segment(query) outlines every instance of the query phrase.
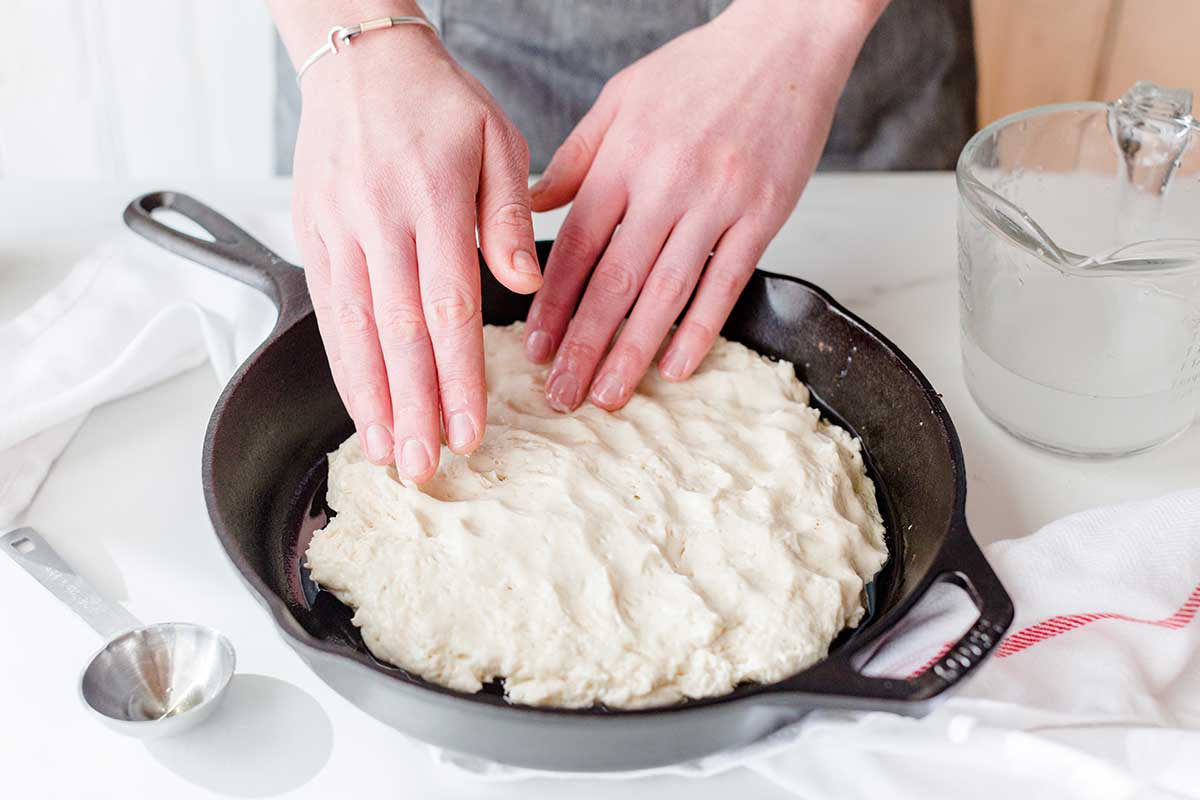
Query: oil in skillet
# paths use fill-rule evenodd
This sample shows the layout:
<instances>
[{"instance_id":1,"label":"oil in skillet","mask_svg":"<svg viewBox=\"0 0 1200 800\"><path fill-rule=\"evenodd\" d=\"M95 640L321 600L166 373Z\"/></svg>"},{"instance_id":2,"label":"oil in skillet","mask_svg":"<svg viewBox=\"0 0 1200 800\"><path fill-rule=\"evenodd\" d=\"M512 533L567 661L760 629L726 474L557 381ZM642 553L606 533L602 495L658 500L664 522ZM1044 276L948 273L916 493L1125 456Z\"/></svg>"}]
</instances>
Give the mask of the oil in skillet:
<instances>
[{"instance_id":1,"label":"oil in skillet","mask_svg":"<svg viewBox=\"0 0 1200 800\"><path fill-rule=\"evenodd\" d=\"M308 610L309 629L323 638L336 640L362 653L385 669L403 674L407 680L447 692L393 665L378 660L366 647L359 630L351 621L354 612L328 592L322 590L311 578L310 571L304 564L304 555L315 533L326 526L335 513L328 505L326 497L328 470L327 460L322 459L302 482L295 500L291 540L284 545L284 568L287 572L291 601ZM865 614L858 627L843 629L830 645L829 651L833 652L859 634L875 616L878 602L876 581L872 581L863 590ZM885 496L877 490L881 511L884 517L891 557L883 570L894 569L896 554L890 507ZM505 703L503 679L498 679L484 685L478 694L489 696L496 702ZM840 424L841 420L829 414L823 403L814 398L824 417ZM874 466L864 452L869 476L879 485ZM733 694L753 690L753 684L742 684ZM592 712L606 712L603 706L595 706Z\"/></svg>"}]
</instances>

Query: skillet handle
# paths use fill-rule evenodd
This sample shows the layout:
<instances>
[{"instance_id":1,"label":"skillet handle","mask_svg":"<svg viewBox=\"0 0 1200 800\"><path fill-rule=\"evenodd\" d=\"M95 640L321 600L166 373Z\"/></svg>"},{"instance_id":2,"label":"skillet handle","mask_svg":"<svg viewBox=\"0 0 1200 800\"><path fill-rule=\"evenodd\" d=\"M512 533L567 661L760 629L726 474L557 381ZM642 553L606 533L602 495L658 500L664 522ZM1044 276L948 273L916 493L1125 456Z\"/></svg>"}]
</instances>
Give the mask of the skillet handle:
<instances>
[{"instance_id":1,"label":"skillet handle","mask_svg":"<svg viewBox=\"0 0 1200 800\"><path fill-rule=\"evenodd\" d=\"M964 589L980 612L980 616L967 632L948 646L926 670L911 679L874 677L862 674L851 662L858 648L845 648L793 678L776 685L780 698L791 696L792 703L812 707L885 710L914 713L920 704L934 699L969 676L999 643L1012 621L1014 609L1011 599L968 530L964 519L960 518L937 557L928 580L910 605L909 610L938 582L949 581Z\"/></svg>"},{"instance_id":2,"label":"skillet handle","mask_svg":"<svg viewBox=\"0 0 1200 800\"><path fill-rule=\"evenodd\" d=\"M949 581L964 590L979 611L979 619L956 641L950 644L922 674L904 683L910 685L915 699L928 699L936 696L968 677L997 647L1014 618L1015 610L1010 597L968 529L964 518L960 519L938 556L932 571L935 576L928 586L940 581Z\"/></svg>"},{"instance_id":3,"label":"skillet handle","mask_svg":"<svg viewBox=\"0 0 1200 800\"><path fill-rule=\"evenodd\" d=\"M222 215L203 203L185 194L172 191L157 191L138 196L126 207L123 217L127 226L140 236L167 250L247 284L265 293L280 311L280 321L307 313L311 306L306 290L303 270L287 262ZM213 237L213 241L193 236L171 227L154 218L152 212L159 209L173 210L200 226Z\"/></svg>"}]
</instances>

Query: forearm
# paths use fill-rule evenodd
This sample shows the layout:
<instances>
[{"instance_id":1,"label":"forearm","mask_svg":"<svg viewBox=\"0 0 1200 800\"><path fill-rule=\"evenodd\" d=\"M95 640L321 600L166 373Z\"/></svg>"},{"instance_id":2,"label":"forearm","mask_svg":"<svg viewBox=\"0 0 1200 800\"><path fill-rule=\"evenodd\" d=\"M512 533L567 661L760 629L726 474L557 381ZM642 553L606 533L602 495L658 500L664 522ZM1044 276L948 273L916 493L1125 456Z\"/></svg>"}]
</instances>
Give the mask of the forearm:
<instances>
[{"instance_id":1,"label":"forearm","mask_svg":"<svg viewBox=\"0 0 1200 800\"><path fill-rule=\"evenodd\" d=\"M269 10L294 65L302 63L312 51L325 42L330 28L337 25L348 25L384 16L423 16L415 0L266 0Z\"/></svg>"}]
</instances>

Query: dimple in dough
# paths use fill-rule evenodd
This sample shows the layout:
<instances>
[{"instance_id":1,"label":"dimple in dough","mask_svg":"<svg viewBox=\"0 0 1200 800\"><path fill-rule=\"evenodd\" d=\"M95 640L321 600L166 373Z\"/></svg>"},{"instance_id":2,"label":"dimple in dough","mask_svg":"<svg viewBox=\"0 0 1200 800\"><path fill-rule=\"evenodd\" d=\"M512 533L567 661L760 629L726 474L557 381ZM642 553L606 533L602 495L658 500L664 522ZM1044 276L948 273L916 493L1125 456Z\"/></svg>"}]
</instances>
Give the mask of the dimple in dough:
<instances>
[{"instance_id":1,"label":"dimple in dough","mask_svg":"<svg viewBox=\"0 0 1200 800\"><path fill-rule=\"evenodd\" d=\"M545 367L530 364L522 354L522 323L484 329L489 407L485 441L465 458L443 448L437 475L420 487L398 482L394 469L371 465L353 436L329 457L328 503L337 515L313 539L306 553L313 579L352 608L366 644L376 656L441 685L469 693L501 676L510 702L563 707L641 708L728 693L740 682L776 683L822 658L838 632L861 621L863 588L887 560L884 528L857 439L819 417L790 363L770 361L741 345L721 338L690 380L670 384L652 370L624 409L609 413L586 403L571 415L554 412L544 398Z\"/></svg>"}]
</instances>

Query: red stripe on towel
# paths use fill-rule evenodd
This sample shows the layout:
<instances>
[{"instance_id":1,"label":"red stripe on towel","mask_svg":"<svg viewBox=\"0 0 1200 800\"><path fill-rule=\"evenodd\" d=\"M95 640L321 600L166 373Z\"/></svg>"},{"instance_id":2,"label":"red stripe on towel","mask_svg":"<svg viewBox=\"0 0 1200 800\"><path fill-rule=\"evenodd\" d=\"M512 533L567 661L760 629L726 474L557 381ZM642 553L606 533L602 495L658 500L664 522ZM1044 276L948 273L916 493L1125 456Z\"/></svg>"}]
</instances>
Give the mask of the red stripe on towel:
<instances>
[{"instance_id":1,"label":"red stripe on towel","mask_svg":"<svg viewBox=\"0 0 1200 800\"><path fill-rule=\"evenodd\" d=\"M1028 627L1004 639L995 653L997 658L1007 657L1047 639L1054 637L1099 620L1116 620L1157 626L1172 629L1180 629L1190 623L1200 609L1200 585L1197 585L1182 606L1173 614L1163 619L1153 620L1132 617L1114 613L1093 613L1064 615L1051 618Z\"/></svg>"},{"instance_id":2,"label":"red stripe on towel","mask_svg":"<svg viewBox=\"0 0 1200 800\"><path fill-rule=\"evenodd\" d=\"M937 653L924 664L909 674L906 679L910 680L919 676L931 668L939 660L950 651L954 643L945 643Z\"/></svg>"},{"instance_id":3,"label":"red stripe on towel","mask_svg":"<svg viewBox=\"0 0 1200 800\"><path fill-rule=\"evenodd\" d=\"M1189 624L1200 611L1200 585L1197 585L1182 606L1173 614L1163 619L1153 620L1132 617L1109 612L1061 615L1047 619L1009 635L1000 644L995 653L996 658L1004 658L1015 654L1042 641L1064 634L1095 621L1104 620L1115 620L1145 624L1171 629L1180 629ZM950 651L955 642L944 644L937 654L906 677L912 680L928 670Z\"/></svg>"}]
</instances>

